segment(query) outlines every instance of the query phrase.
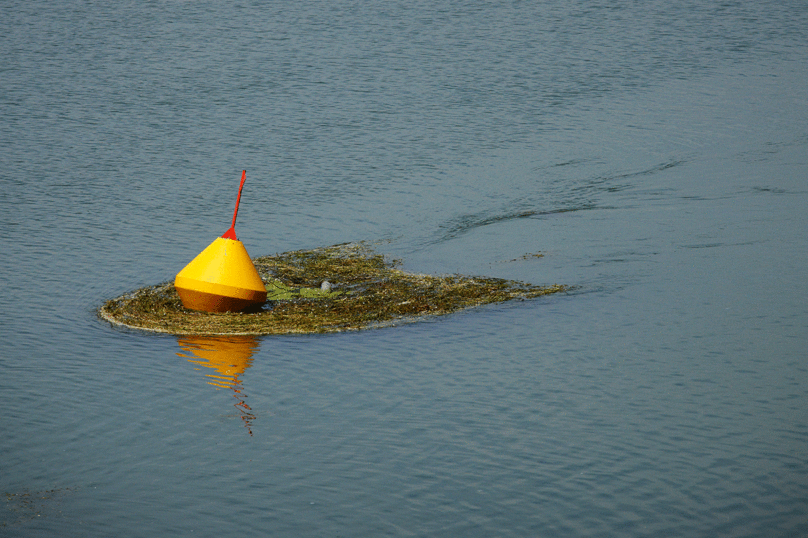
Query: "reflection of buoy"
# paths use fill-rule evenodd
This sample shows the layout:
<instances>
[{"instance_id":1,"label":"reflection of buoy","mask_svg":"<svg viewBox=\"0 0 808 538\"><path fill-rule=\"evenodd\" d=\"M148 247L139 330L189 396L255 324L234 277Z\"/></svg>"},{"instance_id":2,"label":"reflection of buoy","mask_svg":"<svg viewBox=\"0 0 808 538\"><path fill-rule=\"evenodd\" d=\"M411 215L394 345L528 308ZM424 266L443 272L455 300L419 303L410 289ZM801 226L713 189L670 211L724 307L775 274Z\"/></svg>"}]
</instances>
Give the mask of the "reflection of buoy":
<instances>
[{"instance_id":1,"label":"reflection of buoy","mask_svg":"<svg viewBox=\"0 0 808 538\"><path fill-rule=\"evenodd\" d=\"M178 338L178 343L181 349L188 354L178 353L179 356L188 358L189 362L214 369L218 373L207 375L212 379L211 384L216 386L233 388L239 384L239 376L249 368L252 362L252 357L259 347L258 338L251 336L230 336L212 337L186 336Z\"/></svg>"},{"instance_id":2,"label":"reflection of buoy","mask_svg":"<svg viewBox=\"0 0 808 538\"><path fill-rule=\"evenodd\" d=\"M247 395L243 393L241 382L239 378L252 363L252 356L259 348L258 339L253 336L208 337L188 336L178 339L179 346L186 353L176 353L182 357L186 357L191 363L214 369L216 373L206 375L209 379L208 383L218 388L228 388L232 390L237 401L234 405L239 410L239 416L252 436L252 421L257 418L246 401Z\"/></svg>"},{"instance_id":3,"label":"reflection of buoy","mask_svg":"<svg viewBox=\"0 0 808 538\"><path fill-rule=\"evenodd\" d=\"M246 177L246 170L242 177L231 226L225 234L214 241L176 275L175 286L184 306L189 309L213 312L240 311L263 304L266 300L266 289L244 246L237 238L234 230L242 190Z\"/></svg>"}]
</instances>

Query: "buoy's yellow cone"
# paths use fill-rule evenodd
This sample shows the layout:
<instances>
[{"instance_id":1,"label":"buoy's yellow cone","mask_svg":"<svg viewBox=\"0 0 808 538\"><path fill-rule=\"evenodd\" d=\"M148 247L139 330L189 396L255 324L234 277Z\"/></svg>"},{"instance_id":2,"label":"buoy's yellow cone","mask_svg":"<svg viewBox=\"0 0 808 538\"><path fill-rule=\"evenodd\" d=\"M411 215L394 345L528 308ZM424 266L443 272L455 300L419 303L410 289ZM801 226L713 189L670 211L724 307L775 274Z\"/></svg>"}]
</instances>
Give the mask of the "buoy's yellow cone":
<instances>
[{"instance_id":1,"label":"buoy's yellow cone","mask_svg":"<svg viewBox=\"0 0 808 538\"><path fill-rule=\"evenodd\" d=\"M185 308L213 312L238 311L263 304L266 300L267 291L242 242L219 237L190 262L175 278L175 286Z\"/></svg>"},{"instance_id":2,"label":"buoy's yellow cone","mask_svg":"<svg viewBox=\"0 0 808 538\"><path fill-rule=\"evenodd\" d=\"M184 268L175 277L175 286L184 306L189 309L213 312L240 311L250 308L260 307L266 300L267 294L265 286L253 264L243 244L236 237L234 229L240 198L246 175L244 170L231 228L223 236L218 238L199 254Z\"/></svg>"}]
</instances>

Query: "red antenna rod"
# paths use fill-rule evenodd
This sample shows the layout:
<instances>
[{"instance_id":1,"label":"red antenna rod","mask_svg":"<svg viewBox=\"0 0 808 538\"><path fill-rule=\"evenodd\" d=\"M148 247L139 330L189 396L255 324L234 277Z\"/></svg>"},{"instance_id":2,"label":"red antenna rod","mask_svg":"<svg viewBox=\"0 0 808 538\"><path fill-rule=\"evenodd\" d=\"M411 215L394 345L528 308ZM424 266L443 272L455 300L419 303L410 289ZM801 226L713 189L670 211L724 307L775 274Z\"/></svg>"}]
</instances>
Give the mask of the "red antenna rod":
<instances>
[{"instance_id":1,"label":"red antenna rod","mask_svg":"<svg viewBox=\"0 0 808 538\"><path fill-rule=\"evenodd\" d=\"M222 238L236 240L238 240L235 231L235 225L240 202L241 194L246 178L246 170L243 170L242 176L236 203L231 227L222 235Z\"/></svg>"}]
</instances>

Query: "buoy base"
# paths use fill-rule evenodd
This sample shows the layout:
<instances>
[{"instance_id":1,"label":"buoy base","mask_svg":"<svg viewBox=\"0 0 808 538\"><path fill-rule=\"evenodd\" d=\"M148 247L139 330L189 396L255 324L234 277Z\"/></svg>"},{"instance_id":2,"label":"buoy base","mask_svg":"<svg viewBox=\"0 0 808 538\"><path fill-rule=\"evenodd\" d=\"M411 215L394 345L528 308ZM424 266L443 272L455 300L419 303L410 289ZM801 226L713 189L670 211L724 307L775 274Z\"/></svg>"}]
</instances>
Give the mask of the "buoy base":
<instances>
[{"instance_id":1,"label":"buoy base","mask_svg":"<svg viewBox=\"0 0 808 538\"><path fill-rule=\"evenodd\" d=\"M256 294L256 297L247 299L243 298L230 297L201 291L176 287L176 289L185 308L193 310L212 312L239 312L247 310L260 308L264 303L266 299L266 294Z\"/></svg>"}]
</instances>

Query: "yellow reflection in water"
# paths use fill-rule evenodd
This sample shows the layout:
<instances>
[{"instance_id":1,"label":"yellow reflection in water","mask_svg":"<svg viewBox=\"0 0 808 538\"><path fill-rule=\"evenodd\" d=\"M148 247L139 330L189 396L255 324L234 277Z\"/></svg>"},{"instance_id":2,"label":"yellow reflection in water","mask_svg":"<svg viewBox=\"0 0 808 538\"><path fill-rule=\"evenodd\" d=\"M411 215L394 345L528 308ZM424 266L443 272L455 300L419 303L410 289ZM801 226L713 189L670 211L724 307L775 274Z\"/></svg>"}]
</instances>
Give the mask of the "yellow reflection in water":
<instances>
[{"instance_id":1,"label":"yellow reflection in water","mask_svg":"<svg viewBox=\"0 0 808 538\"><path fill-rule=\"evenodd\" d=\"M234 405L238 410L241 418L252 436L252 421L256 418L251 409L246 402L247 396L243 391L242 383L240 377L252 363L252 357L259 347L258 337L252 336L183 336L178 338L178 344L185 353L177 353L178 356L184 357L194 364L215 370L215 373L207 373L208 383L214 386L218 389L223 388L232 390L237 401Z\"/></svg>"}]
</instances>

